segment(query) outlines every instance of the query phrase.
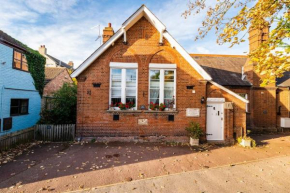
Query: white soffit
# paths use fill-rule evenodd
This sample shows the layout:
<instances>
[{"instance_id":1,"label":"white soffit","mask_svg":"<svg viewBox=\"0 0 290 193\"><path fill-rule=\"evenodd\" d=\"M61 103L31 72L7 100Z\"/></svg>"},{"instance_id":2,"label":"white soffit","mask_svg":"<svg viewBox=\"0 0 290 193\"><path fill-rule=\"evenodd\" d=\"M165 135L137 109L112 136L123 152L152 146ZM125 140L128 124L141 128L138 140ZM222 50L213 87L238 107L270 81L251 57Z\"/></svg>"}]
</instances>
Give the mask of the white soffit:
<instances>
[{"instance_id":1,"label":"white soffit","mask_svg":"<svg viewBox=\"0 0 290 193\"><path fill-rule=\"evenodd\" d=\"M220 85L217 83L213 81L209 81L210 83L218 87L228 93L242 101L246 103L250 103L249 102L248 100L244 98L232 91L228 89L221 85Z\"/></svg>"},{"instance_id":2,"label":"white soffit","mask_svg":"<svg viewBox=\"0 0 290 193\"><path fill-rule=\"evenodd\" d=\"M131 68L135 69L138 68L138 63L128 63L114 62L110 62L110 68Z\"/></svg>"},{"instance_id":3,"label":"white soffit","mask_svg":"<svg viewBox=\"0 0 290 193\"><path fill-rule=\"evenodd\" d=\"M176 69L176 64L166 64L154 63L150 63L149 66L149 68L152 68L163 69L161 68L166 69Z\"/></svg>"},{"instance_id":4,"label":"white soffit","mask_svg":"<svg viewBox=\"0 0 290 193\"><path fill-rule=\"evenodd\" d=\"M161 33L163 33L164 38L167 39L171 46L175 48L187 61L205 80L212 80L212 79L208 73L194 60L193 59L177 42L166 30L166 26L144 5L142 5L138 10L123 23L121 29L118 30L108 41L103 44L90 56L71 74L72 77L76 77L79 75L94 61L105 51L120 37L124 34L124 30L122 30L122 28L126 30L126 31L131 27L140 19L144 16L145 16L148 21Z\"/></svg>"}]
</instances>

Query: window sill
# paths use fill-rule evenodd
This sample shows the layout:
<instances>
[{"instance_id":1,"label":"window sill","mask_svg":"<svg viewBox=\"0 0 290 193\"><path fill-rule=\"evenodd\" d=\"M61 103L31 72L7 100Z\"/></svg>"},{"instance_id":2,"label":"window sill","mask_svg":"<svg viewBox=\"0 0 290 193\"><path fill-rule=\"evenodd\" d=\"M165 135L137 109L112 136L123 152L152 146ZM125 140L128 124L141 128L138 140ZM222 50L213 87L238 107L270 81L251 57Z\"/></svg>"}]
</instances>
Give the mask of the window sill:
<instances>
[{"instance_id":1,"label":"window sill","mask_svg":"<svg viewBox=\"0 0 290 193\"><path fill-rule=\"evenodd\" d=\"M15 117L19 116L28 115L30 113L27 113L23 114L18 114L10 115L10 117Z\"/></svg>"},{"instance_id":2,"label":"window sill","mask_svg":"<svg viewBox=\"0 0 290 193\"><path fill-rule=\"evenodd\" d=\"M176 114L179 112L175 110L173 111L163 111L147 110L107 110L107 113L118 114L128 114L143 113L158 114Z\"/></svg>"},{"instance_id":3,"label":"window sill","mask_svg":"<svg viewBox=\"0 0 290 193\"><path fill-rule=\"evenodd\" d=\"M13 69L24 72L29 73L30 73L29 70L25 71L27 70L18 69L20 68L13 67Z\"/></svg>"}]
</instances>

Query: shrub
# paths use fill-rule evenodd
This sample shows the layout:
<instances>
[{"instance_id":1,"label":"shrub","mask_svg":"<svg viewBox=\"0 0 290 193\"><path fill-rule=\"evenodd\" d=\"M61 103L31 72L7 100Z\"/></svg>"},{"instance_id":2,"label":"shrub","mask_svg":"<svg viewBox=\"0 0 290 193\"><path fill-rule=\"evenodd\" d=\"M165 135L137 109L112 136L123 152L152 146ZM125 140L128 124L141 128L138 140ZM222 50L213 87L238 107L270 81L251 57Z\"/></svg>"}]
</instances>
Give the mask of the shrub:
<instances>
[{"instance_id":1,"label":"shrub","mask_svg":"<svg viewBox=\"0 0 290 193\"><path fill-rule=\"evenodd\" d=\"M200 126L199 123L193 122L191 121L189 126L184 129L189 133L189 136L194 139L198 139L203 135L203 131Z\"/></svg>"},{"instance_id":2,"label":"shrub","mask_svg":"<svg viewBox=\"0 0 290 193\"><path fill-rule=\"evenodd\" d=\"M41 118L39 122L41 124L75 124L76 120L76 114L77 92L77 86L74 84L64 83L62 87L56 92L55 92L53 96L53 100L50 102L53 104L51 104L53 108L50 110L43 110L41 114Z\"/></svg>"}]
</instances>

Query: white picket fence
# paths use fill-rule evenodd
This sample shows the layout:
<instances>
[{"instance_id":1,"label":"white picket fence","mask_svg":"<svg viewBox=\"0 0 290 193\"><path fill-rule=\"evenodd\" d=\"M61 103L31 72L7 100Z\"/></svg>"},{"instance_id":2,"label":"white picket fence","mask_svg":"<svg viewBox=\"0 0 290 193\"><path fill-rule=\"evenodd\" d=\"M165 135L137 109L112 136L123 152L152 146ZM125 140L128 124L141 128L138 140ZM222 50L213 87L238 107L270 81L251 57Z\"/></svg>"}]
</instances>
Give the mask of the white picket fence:
<instances>
[{"instance_id":1,"label":"white picket fence","mask_svg":"<svg viewBox=\"0 0 290 193\"><path fill-rule=\"evenodd\" d=\"M54 142L61 141L73 141L75 137L75 124L71 124L53 125L47 125L41 124L35 126L35 138L36 140L47 141L56 141Z\"/></svg>"}]
</instances>

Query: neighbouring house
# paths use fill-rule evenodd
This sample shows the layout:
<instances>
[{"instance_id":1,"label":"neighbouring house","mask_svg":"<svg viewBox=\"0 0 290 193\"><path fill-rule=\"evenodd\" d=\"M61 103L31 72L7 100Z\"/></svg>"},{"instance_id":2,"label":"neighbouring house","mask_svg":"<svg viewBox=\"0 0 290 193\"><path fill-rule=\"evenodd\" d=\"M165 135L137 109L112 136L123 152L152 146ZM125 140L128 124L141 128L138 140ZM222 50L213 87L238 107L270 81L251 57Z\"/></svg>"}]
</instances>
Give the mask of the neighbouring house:
<instances>
[{"instance_id":1,"label":"neighbouring house","mask_svg":"<svg viewBox=\"0 0 290 193\"><path fill-rule=\"evenodd\" d=\"M215 82L238 94L250 102L246 105L247 123L247 128L255 132L264 132L262 131L271 132L276 131L286 125L281 125L281 119L289 120L290 114L290 72L286 72L283 77L276 79L276 84L270 84L264 87L260 87L261 80L261 76L252 69L254 69L253 64L250 63L247 56L235 55L225 55L203 54L191 54L194 60L200 65L209 73L213 80ZM269 33L269 29L268 27L261 30L250 30L249 35L249 48L250 52L256 49L264 41L268 39ZM290 127L290 125L285 127Z\"/></svg>"},{"instance_id":2,"label":"neighbouring house","mask_svg":"<svg viewBox=\"0 0 290 193\"><path fill-rule=\"evenodd\" d=\"M207 65L207 59L200 65L194 58L199 56L190 56L167 31L165 25L143 4L139 9L124 22L119 30L115 32L110 24L103 30L103 44L72 73L72 77L76 77L78 82L77 119L77 137L93 137L99 140L103 139L122 140L133 140L142 139L150 141L168 140L181 141L187 141L185 129L191 121L198 122L206 134L203 140L225 142L233 142L234 136L234 131L245 132L246 128L246 113L248 101L242 93L230 90L228 86L223 86L223 78L216 79L214 75L213 66ZM250 86L249 82L240 80L238 67L231 66L235 72L226 82L237 81L237 86ZM131 102L136 105L130 110L118 110L115 104ZM149 103L164 104L168 107L164 110L149 110ZM243 56L235 58L241 63L245 64L246 58ZM225 62L230 63L229 58L225 57Z\"/></svg>"},{"instance_id":3,"label":"neighbouring house","mask_svg":"<svg viewBox=\"0 0 290 193\"><path fill-rule=\"evenodd\" d=\"M43 92L42 104L42 108L49 109L51 108L50 101L52 99L53 94L57 91L62 87L64 83L73 83L73 81L71 78L67 68L61 67L45 67L45 86Z\"/></svg>"},{"instance_id":4,"label":"neighbouring house","mask_svg":"<svg viewBox=\"0 0 290 193\"><path fill-rule=\"evenodd\" d=\"M70 63L66 63L52 56L47 53L47 47L46 49L45 45L41 45L39 48L39 53L45 57L46 58L46 62L45 66L48 67L63 67L69 69L73 69L73 67L74 63L71 61L68 62Z\"/></svg>"},{"instance_id":5,"label":"neighbouring house","mask_svg":"<svg viewBox=\"0 0 290 193\"><path fill-rule=\"evenodd\" d=\"M0 136L5 134L14 132L29 128L35 125L40 117L39 113L41 108L41 98L39 93L36 89L34 85L34 81L28 69L28 66L25 54L27 52L24 46L19 42L7 34L0 30L0 127Z\"/></svg>"}]
</instances>

